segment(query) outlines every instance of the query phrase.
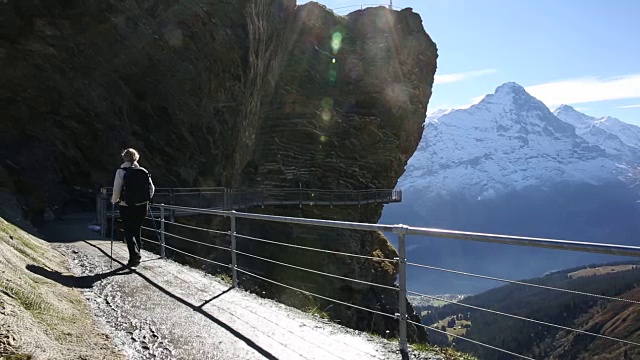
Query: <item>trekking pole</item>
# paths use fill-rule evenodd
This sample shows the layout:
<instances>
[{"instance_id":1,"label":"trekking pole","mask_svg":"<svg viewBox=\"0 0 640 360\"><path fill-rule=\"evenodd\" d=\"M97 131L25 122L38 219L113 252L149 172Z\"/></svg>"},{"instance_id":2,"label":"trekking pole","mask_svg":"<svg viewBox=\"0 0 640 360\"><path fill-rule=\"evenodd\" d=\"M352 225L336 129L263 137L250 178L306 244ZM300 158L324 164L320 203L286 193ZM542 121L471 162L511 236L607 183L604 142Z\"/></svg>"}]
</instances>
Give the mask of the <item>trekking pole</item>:
<instances>
[{"instance_id":1,"label":"trekking pole","mask_svg":"<svg viewBox=\"0 0 640 360\"><path fill-rule=\"evenodd\" d=\"M151 210L151 206L150 203L147 203L147 205L148 213L152 220L153 225L157 238L159 244L162 244L162 240L160 234L156 225L156 221Z\"/></svg>"},{"instance_id":2,"label":"trekking pole","mask_svg":"<svg viewBox=\"0 0 640 360\"><path fill-rule=\"evenodd\" d=\"M111 217L112 215L111 230L111 244L110 248L111 252L110 257L110 269L112 269L113 257L113 246L114 238L115 218L115 203L112 203L112 210Z\"/></svg>"}]
</instances>

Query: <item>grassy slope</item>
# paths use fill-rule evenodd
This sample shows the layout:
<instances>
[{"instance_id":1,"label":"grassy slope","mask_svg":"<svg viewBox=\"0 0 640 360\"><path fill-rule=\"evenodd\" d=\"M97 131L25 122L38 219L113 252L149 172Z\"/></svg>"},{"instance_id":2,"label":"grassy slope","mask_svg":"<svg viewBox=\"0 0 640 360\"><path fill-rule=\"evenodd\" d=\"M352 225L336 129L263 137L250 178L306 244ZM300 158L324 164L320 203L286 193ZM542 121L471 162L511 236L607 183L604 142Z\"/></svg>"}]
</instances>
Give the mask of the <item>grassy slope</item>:
<instances>
[{"instance_id":1,"label":"grassy slope","mask_svg":"<svg viewBox=\"0 0 640 360\"><path fill-rule=\"evenodd\" d=\"M12 359L22 354L22 358L69 359L123 359L124 357L116 352L109 338L100 332L95 325L90 311L82 295L78 290L66 287L27 270L26 266L31 264L66 274L66 259L43 241L29 234L0 218L0 358Z\"/></svg>"}]
</instances>

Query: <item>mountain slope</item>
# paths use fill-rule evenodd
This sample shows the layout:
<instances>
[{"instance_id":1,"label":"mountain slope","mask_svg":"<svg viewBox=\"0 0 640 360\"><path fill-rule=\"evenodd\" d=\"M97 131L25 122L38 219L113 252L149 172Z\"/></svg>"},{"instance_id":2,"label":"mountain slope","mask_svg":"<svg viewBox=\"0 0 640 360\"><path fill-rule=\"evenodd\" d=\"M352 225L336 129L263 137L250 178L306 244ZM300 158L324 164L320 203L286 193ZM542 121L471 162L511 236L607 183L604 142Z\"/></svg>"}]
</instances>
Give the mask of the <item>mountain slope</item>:
<instances>
[{"instance_id":1,"label":"mountain slope","mask_svg":"<svg viewBox=\"0 0 640 360\"><path fill-rule=\"evenodd\" d=\"M624 142L629 145L637 148L640 147L640 127L626 123L615 118L607 116L598 120L595 125L609 132L618 136Z\"/></svg>"},{"instance_id":2,"label":"mountain slope","mask_svg":"<svg viewBox=\"0 0 640 360\"><path fill-rule=\"evenodd\" d=\"M637 163L640 158L640 128L631 124L627 124L613 118L604 118L600 119L586 115L576 110L572 107L568 105L562 105L553 112L556 117L574 126L577 133L591 143L601 147L616 160L631 164Z\"/></svg>"}]
</instances>

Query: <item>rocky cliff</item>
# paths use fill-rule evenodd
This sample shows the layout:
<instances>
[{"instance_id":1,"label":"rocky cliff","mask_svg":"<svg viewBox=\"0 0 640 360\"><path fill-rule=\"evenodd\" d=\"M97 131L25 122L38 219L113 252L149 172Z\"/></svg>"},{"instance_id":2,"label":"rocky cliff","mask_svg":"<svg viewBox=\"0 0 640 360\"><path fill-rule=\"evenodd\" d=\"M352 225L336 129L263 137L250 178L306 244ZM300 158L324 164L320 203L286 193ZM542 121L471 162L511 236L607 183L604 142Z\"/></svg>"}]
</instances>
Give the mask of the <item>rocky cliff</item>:
<instances>
[{"instance_id":1,"label":"rocky cliff","mask_svg":"<svg viewBox=\"0 0 640 360\"><path fill-rule=\"evenodd\" d=\"M393 188L419 142L436 66L436 47L422 27L421 18L410 9L395 12L382 7L365 9L340 17L316 2L297 7L294 0L262 1L181 1L10 0L0 3L0 151L3 157L2 188L17 195L24 208L37 215L49 206L68 206L78 198L78 192L88 192L111 183L121 148L132 146L142 151L141 163L152 171L155 181L162 186L299 187L330 189ZM396 252L383 235L247 224L239 224L239 230L272 239L290 233L286 240L317 244L320 238L327 240L322 246L349 252L393 258ZM391 312L397 307L396 294L351 284L317 280L311 286L324 292L334 291L341 300ZM317 259L307 264L340 275L359 273L362 279L393 286L397 269L379 262ZM367 222L377 222L383 206L303 208L266 208L262 212ZM351 326L381 331L389 321L342 309L331 314ZM297 253L255 247L282 260L291 260ZM263 273L286 274L265 267Z\"/></svg>"}]
</instances>

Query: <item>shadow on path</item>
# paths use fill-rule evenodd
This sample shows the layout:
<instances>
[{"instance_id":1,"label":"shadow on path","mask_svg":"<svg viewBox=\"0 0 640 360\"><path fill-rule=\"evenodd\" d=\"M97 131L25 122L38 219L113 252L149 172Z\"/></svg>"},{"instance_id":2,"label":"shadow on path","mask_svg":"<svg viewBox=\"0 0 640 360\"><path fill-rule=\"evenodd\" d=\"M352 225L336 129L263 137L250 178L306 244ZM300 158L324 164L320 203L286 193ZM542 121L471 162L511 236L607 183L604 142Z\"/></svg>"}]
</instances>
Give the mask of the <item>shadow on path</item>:
<instances>
[{"instance_id":1,"label":"shadow on path","mask_svg":"<svg viewBox=\"0 0 640 360\"><path fill-rule=\"evenodd\" d=\"M91 288L95 283L109 277L130 274L132 271L124 266L107 272L93 275L83 276L65 275L57 271L52 271L37 265L28 264L30 265L26 265L26 269L31 272L59 283L60 284L68 287L77 288Z\"/></svg>"},{"instance_id":2,"label":"shadow on path","mask_svg":"<svg viewBox=\"0 0 640 360\"><path fill-rule=\"evenodd\" d=\"M202 315L217 325L224 329L256 351L267 359L272 360L277 360L278 358L257 344L252 340L248 338L230 326L209 313L203 310L202 307L216 298L231 290L230 288L208 300L201 305L195 305L184 299L176 295L138 271L133 271L133 273L141 278L161 292L194 311ZM104 250L88 241L83 241L87 244L95 248L102 253L108 258L116 262L124 268L124 263L112 257Z\"/></svg>"},{"instance_id":3,"label":"shadow on path","mask_svg":"<svg viewBox=\"0 0 640 360\"><path fill-rule=\"evenodd\" d=\"M198 306L198 308L202 308L209 303L214 300L218 298L223 295L232 290L232 287L229 287L229 288L222 292L218 294L207 300Z\"/></svg>"}]
</instances>

